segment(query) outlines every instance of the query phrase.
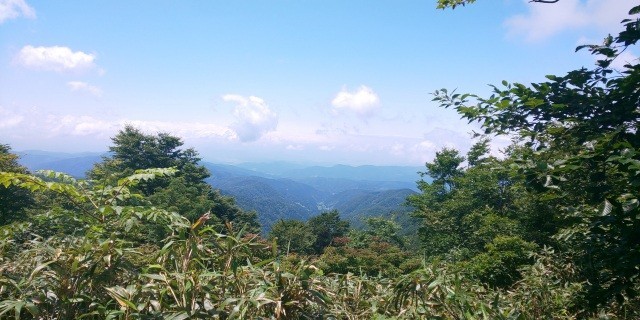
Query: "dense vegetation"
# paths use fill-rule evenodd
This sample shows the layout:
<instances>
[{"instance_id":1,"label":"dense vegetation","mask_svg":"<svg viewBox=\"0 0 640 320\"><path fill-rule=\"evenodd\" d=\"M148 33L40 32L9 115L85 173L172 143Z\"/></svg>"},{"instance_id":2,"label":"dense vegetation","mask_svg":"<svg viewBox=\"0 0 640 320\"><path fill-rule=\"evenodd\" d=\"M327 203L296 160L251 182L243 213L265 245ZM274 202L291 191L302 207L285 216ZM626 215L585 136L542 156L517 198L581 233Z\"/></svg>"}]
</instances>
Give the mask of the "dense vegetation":
<instances>
[{"instance_id":1,"label":"dense vegetation","mask_svg":"<svg viewBox=\"0 0 640 320\"><path fill-rule=\"evenodd\" d=\"M47 319L211 319L283 318L292 319L549 319L635 319L640 318L640 205L640 134L639 130L640 64L635 63L618 72L609 67L617 55L640 40L640 20L623 20L625 30L601 44L584 47L601 58L593 70L579 69L529 86L505 81L490 97L437 91L434 100L481 124L487 134L510 134L515 142L500 158L489 156L487 138L482 136L466 155L449 148L439 151L422 174L426 179L417 183L421 192L406 199L420 223L417 242L400 234L398 223L382 218L368 218L362 231L351 230L336 211L325 212L307 221L279 220L265 239L257 235L256 213L243 211L203 182L209 176L192 149L181 150L181 140L166 134L148 135L128 126L113 138L112 155L94 167L86 181L55 172L27 173L7 146L0 147L0 318ZM456 6L474 1L440 1L441 6ZM638 5L629 14L640 14Z\"/></svg>"}]
</instances>

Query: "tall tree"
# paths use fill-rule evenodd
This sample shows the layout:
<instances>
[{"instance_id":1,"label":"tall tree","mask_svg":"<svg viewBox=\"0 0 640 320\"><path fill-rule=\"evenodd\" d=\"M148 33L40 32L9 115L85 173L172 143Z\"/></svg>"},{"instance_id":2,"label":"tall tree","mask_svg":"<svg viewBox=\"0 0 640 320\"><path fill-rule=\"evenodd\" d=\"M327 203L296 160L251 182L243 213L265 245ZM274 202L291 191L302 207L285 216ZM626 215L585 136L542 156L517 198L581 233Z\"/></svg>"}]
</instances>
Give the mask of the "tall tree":
<instances>
[{"instance_id":1,"label":"tall tree","mask_svg":"<svg viewBox=\"0 0 640 320\"><path fill-rule=\"evenodd\" d=\"M349 245L358 248L364 248L371 242L385 242L396 246L402 249L405 245L405 240L400 236L399 231L401 230L401 226L393 220L382 217L370 217L365 220L365 226L363 230L351 230L348 235L349 237Z\"/></svg>"},{"instance_id":2,"label":"tall tree","mask_svg":"<svg viewBox=\"0 0 640 320\"><path fill-rule=\"evenodd\" d=\"M427 162L426 164L427 172L420 172L420 176L430 176L432 179L431 187L435 189L437 195L441 197L444 196L455 188L455 178L456 178L462 175L462 168L459 166L465 161L465 157L461 156L458 150L449 148L445 148L437 152L433 162Z\"/></svg>"},{"instance_id":3,"label":"tall tree","mask_svg":"<svg viewBox=\"0 0 640 320\"><path fill-rule=\"evenodd\" d=\"M640 304L637 293L640 288L640 207L640 107L640 65L637 59L625 65L623 70L612 70L612 62L624 52L634 47L640 38L640 18L631 17L622 21L624 28L617 36L608 36L602 45L581 46L577 50L586 49L599 58L594 68L574 70L563 76L547 76L548 81L529 85L503 82L502 86L493 86L493 94L488 97L466 94L457 94L442 90L436 92L434 99L444 107L456 109L466 120L479 122L488 134L508 134L520 136L524 145L530 151L521 153L518 163L520 171L527 177L527 184L562 223L562 228L555 237L578 267L589 291L587 295L591 312L603 306L617 305L631 317L640 316ZM441 4L452 6L472 1L440 1ZM640 6L635 5L628 14L633 15L640 13Z\"/></svg>"},{"instance_id":4,"label":"tall tree","mask_svg":"<svg viewBox=\"0 0 640 320\"><path fill-rule=\"evenodd\" d=\"M116 180L129 175L140 169L174 167L179 170L178 176L184 178L186 184L204 184L203 180L210 176L209 170L197 164L201 160L194 148L182 149L183 141L179 138L162 132L156 135L146 134L131 125L127 125L112 138L112 144L109 148L111 155L104 158L103 162L94 166L87 175L92 179L98 180L111 179ZM155 193L156 189L166 187L170 179L162 179L144 185L141 191L147 196Z\"/></svg>"},{"instance_id":5,"label":"tall tree","mask_svg":"<svg viewBox=\"0 0 640 320\"><path fill-rule=\"evenodd\" d=\"M200 160L196 151L192 148L182 149L183 143L180 138L164 133L154 135L146 134L130 125L126 125L116 136L112 138L113 145L109 148L111 155L104 158L102 162L95 165L88 174L89 179L108 181L115 181L132 174L137 170L141 169L174 167L179 171L175 176L156 179L140 183L137 188L152 204L176 211L193 221L210 210L214 217L213 222L223 223L228 222L235 224L235 228L245 228L247 232L259 233L259 226L256 213L243 211L236 205L233 199L223 196L203 180L211 175L206 168L198 164Z\"/></svg>"},{"instance_id":6,"label":"tall tree","mask_svg":"<svg viewBox=\"0 0 640 320\"><path fill-rule=\"evenodd\" d=\"M293 252L303 254L309 254L315 252L313 247L316 240L316 236L312 232L310 227L304 222L297 220L285 220L281 219L272 225L268 238L276 241L279 251L287 254Z\"/></svg>"},{"instance_id":7,"label":"tall tree","mask_svg":"<svg viewBox=\"0 0 640 320\"><path fill-rule=\"evenodd\" d=\"M469 264L467 268L489 285L508 286L518 280L518 269L524 264L531 262L526 256L516 259L506 258L536 248L536 242L547 239L537 235L547 229L541 219L534 219L538 214L531 203L529 195L522 187L522 177L511 171L510 167L513 162L508 155L504 161L487 155L486 141L482 140L468 152L467 158L475 159L473 165L463 169L459 167L464 158L454 149L445 149L437 153L433 161L426 164L429 174L433 179L433 183L419 182L419 187L422 192L408 197L408 203L415 208L413 216L420 219L422 223L418 231L425 253L429 259L445 259L455 263L463 261ZM547 244L541 241L540 245Z\"/></svg>"},{"instance_id":8,"label":"tall tree","mask_svg":"<svg viewBox=\"0 0 640 320\"><path fill-rule=\"evenodd\" d=\"M27 190L7 185L0 184L0 225L3 225L12 221L25 218L25 210L34 204L34 199L31 193ZM0 171L5 172L11 172L24 174L28 173L27 169L18 163L18 156L12 153L9 145L0 144Z\"/></svg>"},{"instance_id":9,"label":"tall tree","mask_svg":"<svg viewBox=\"0 0 640 320\"><path fill-rule=\"evenodd\" d=\"M484 136L483 138L472 146L467 155L467 159L468 167L472 167L483 163L488 158L488 154L490 150L490 140Z\"/></svg>"},{"instance_id":10,"label":"tall tree","mask_svg":"<svg viewBox=\"0 0 640 320\"><path fill-rule=\"evenodd\" d=\"M313 245L313 251L317 254L322 254L323 249L330 245L334 238L344 236L349 230L349 222L341 220L337 210L331 210L320 214L309 219L307 223L312 233L315 235L316 239Z\"/></svg>"}]
</instances>

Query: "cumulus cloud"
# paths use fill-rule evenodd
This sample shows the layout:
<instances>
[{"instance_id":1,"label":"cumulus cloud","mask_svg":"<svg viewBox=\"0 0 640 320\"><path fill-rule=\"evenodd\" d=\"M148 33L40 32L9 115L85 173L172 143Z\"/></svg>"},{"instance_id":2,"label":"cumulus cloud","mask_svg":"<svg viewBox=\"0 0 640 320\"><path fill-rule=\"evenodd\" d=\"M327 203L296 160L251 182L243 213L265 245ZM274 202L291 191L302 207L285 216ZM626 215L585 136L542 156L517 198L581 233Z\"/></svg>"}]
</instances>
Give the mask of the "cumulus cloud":
<instances>
[{"instance_id":1,"label":"cumulus cloud","mask_svg":"<svg viewBox=\"0 0 640 320\"><path fill-rule=\"evenodd\" d=\"M96 55L90 54L80 51L73 51L69 48L60 46L44 47L34 47L29 45L22 48L19 53L17 59L19 63L28 68L51 71L61 72L79 70L88 70L96 67L95 63Z\"/></svg>"},{"instance_id":2,"label":"cumulus cloud","mask_svg":"<svg viewBox=\"0 0 640 320\"><path fill-rule=\"evenodd\" d=\"M36 18L35 10L31 7L23 0L0 0L0 24L6 20L13 19L23 16L29 18Z\"/></svg>"},{"instance_id":3,"label":"cumulus cloud","mask_svg":"<svg viewBox=\"0 0 640 320\"><path fill-rule=\"evenodd\" d=\"M79 81L71 81L67 83L67 85L71 91L80 91L87 92L93 95L98 97L102 96L102 90L98 87Z\"/></svg>"},{"instance_id":4,"label":"cumulus cloud","mask_svg":"<svg viewBox=\"0 0 640 320\"><path fill-rule=\"evenodd\" d=\"M351 93L344 87L335 97L332 101L332 105L334 106L334 111L345 110L351 111L360 116L368 117L368 116L372 115L373 111L378 107L380 99L376 93L369 87L362 85L355 91Z\"/></svg>"},{"instance_id":5,"label":"cumulus cloud","mask_svg":"<svg viewBox=\"0 0 640 320\"><path fill-rule=\"evenodd\" d=\"M267 104L262 98L253 96L245 97L240 95L228 94L221 97L224 101L236 103L233 113L236 118L236 122L231 127L237 135L237 138L244 142L256 141L265 134L276 129L278 122L278 116Z\"/></svg>"},{"instance_id":6,"label":"cumulus cloud","mask_svg":"<svg viewBox=\"0 0 640 320\"><path fill-rule=\"evenodd\" d=\"M565 0L549 5L537 3L532 3L528 0L524 0L529 10L526 14L516 15L506 20L504 24L507 29L510 36L522 36L528 41L534 42L542 40L568 29L575 29L594 26L604 30L609 31L617 29L621 20L627 17L627 14L630 7L628 0Z\"/></svg>"},{"instance_id":7,"label":"cumulus cloud","mask_svg":"<svg viewBox=\"0 0 640 320\"><path fill-rule=\"evenodd\" d=\"M234 102L238 104L239 105L247 105L248 103L248 99L240 95L232 94L227 94L222 97L222 99L225 101L230 102Z\"/></svg>"}]
</instances>

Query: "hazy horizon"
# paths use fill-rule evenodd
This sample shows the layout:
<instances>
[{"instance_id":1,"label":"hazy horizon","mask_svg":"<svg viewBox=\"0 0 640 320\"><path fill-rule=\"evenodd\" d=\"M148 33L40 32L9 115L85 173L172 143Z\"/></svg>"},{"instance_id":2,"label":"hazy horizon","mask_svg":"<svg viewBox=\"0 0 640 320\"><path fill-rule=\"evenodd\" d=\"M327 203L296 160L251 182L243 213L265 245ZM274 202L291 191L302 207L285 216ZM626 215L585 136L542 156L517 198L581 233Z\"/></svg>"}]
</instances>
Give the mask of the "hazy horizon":
<instances>
[{"instance_id":1,"label":"hazy horizon","mask_svg":"<svg viewBox=\"0 0 640 320\"><path fill-rule=\"evenodd\" d=\"M424 166L424 163L417 165L380 165L364 163L362 164L353 164L333 162L306 161L300 160L273 160L265 159L253 161L225 161L215 158L201 156L200 154L201 162L224 165L245 166L253 164L268 165L272 164L291 165L295 166L308 167L318 166L323 167L334 167L339 166L360 167L373 166L382 167L420 167ZM109 151L89 151L67 152L37 149L19 150L12 149L11 152L21 156L25 155L39 156L37 155L48 156L58 155L62 159L69 159L83 157L108 155Z\"/></svg>"}]
</instances>

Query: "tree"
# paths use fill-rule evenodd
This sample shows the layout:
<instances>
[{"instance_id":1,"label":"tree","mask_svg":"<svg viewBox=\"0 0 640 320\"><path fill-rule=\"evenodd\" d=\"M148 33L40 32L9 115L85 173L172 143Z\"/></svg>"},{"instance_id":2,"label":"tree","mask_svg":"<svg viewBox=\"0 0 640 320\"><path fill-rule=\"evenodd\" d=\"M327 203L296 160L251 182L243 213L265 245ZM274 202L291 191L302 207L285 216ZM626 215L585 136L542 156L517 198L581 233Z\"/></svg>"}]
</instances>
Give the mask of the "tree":
<instances>
[{"instance_id":1,"label":"tree","mask_svg":"<svg viewBox=\"0 0 640 320\"><path fill-rule=\"evenodd\" d=\"M487 160L487 156L490 150L489 146L490 142L489 138L484 137L479 141L472 146L467 155L468 167L472 167L481 164Z\"/></svg>"},{"instance_id":2,"label":"tree","mask_svg":"<svg viewBox=\"0 0 640 320\"><path fill-rule=\"evenodd\" d=\"M7 185L0 185L0 225L3 225L15 220L25 219L25 210L35 204L33 195L27 190ZM18 163L18 156L12 153L9 145L0 144L0 172L9 172L25 174L28 173L27 169Z\"/></svg>"},{"instance_id":3,"label":"tree","mask_svg":"<svg viewBox=\"0 0 640 320\"><path fill-rule=\"evenodd\" d=\"M535 247L549 243L547 221L537 217L547 211L539 212L529 194L522 186L523 177L510 169L513 162L512 157L517 149L512 149L512 153L508 153L503 161L488 155L487 141L483 139L472 147L467 156L473 163L463 169L459 167L464 158L457 150L445 149L436 153L436 158L425 165L434 181L430 184L419 180L419 187L422 192L408 197L408 203L416 209L412 215L422 221L418 233L427 258L433 261L442 259L459 266L488 285L493 286L509 286L519 279L519 268L526 264L534 262L526 254L516 259L512 257ZM543 232L546 236L539 236Z\"/></svg>"},{"instance_id":4,"label":"tree","mask_svg":"<svg viewBox=\"0 0 640 320\"><path fill-rule=\"evenodd\" d=\"M318 264L326 273L335 273L346 274L350 272L354 274L363 274L371 276L396 276L411 271L416 264L410 264L406 270L406 261L410 261L410 254L404 251L397 246L383 241L370 241L360 247L356 247L349 245L332 245L327 247L324 252L318 259Z\"/></svg>"},{"instance_id":5,"label":"tree","mask_svg":"<svg viewBox=\"0 0 640 320\"><path fill-rule=\"evenodd\" d=\"M520 269L524 266L532 263L531 253L537 249L535 244L524 240L517 236L508 236L498 235L485 245L485 251L475 256L466 263L461 264L466 268L469 268L472 275L480 279L482 282L491 286L502 287L509 287L517 281L521 279Z\"/></svg>"},{"instance_id":6,"label":"tree","mask_svg":"<svg viewBox=\"0 0 640 320\"><path fill-rule=\"evenodd\" d=\"M349 221L342 221L339 216L339 212L336 210L331 210L333 211L324 212L309 219L307 223L312 233L316 239L313 245L313 251L317 254L322 254L324 248L331 244L334 238L344 236L349 230Z\"/></svg>"},{"instance_id":7,"label":"tree","mask_svg":"<svg viewBox=\"0 0 640 320\"><path fill-rule=\"evenodd\" d=\"M465 6L465 5L474 3L477 0L438 0L437 3L437 8L440 9L450 8L454 9L458 6ZM555 3L560 1L558 0L529 0L529 2L542 3Z\"/></svg>"},{"instance_id":8,"label":"tree","mask_svg":"<svg viewBox=\"0 0 640 320\"><path fill-rule=\"evenodd\" d=\"M311 229L306 223L298 220L284 220L282 219L273 224L268 236L269 239L275 240L280 251L286 254L293 252L303 254L309 254L314 252L314 248L313 248L316 238Z\"/></svg>"},{"instance_id":9,"label":"tree","mask_svg":"<svg viewBox=\"0 0 640 320\"><path fill-rule=\"evenodd\" d=\"M457 94L442 90L436 91L434 100L447 108L455 108L466 120L479 122L488 134L505 134L518 135L525 149L519 156L517 166L526 179L526 186L542 200L558 221L560 229L554 238L575 264L587 286L588 312L605 306L629 317L640 316L640 304L637 293L640 288L640 247L640 213L638 188L640 184L640 87L640 64L636 61L626 65L624 70L613 70L610 65L623 52L636 45L640 37L640 20L636 18L622 20L625 29L616 36L608 36L602 45L579 46L577 50L586 49L599 57L595 68L574 70L563 76L547 75L548 81L527 85L503 81L502 86L493 86L493 94L486 98L471 94ZM451 6L472 1L440 1L441 4ZM632 15L640 14L640 6L634 6L628 13ZM555 1L533 1L550 3Z\"/></svg>"},{"instance_id":10,"label":"tree","mask_svg":"<svg viewBox=\"0 0 640 320\"><path fill-rule=\"evenodd\" d=\"M181 149L183 143L180 138L164 133L154 135L146 134L130 125L126 125L112 140L113 144L109 149L112 154L93 167L88 174L89 179L114 182L140 169L159 168L175 168L179 171L175 176L156 179L141 183L137 188L152 204L176 211L193 221L209 210L213 215L212 222L222 224L226 222L230 222L236 225L236 229L245 228L247 232L258 232L259 228L256 212L246 212L239 208L232 199L223 196L203 180L211 175L206 168L198 164L200 160L196 151L191 148ZM221 226L220 231L225 230Z\"/></svg>"},{"instance_id":11,"label":"tree","mask_svg":"<svg viewBox=\"0 0 640 320\"><path fill-rule=\"evenodd\" d=\"M349 245L356 248L363 248L372 242L385 242L396 246L399 248L404 248L405 242L399 233L401 226L395 221L381 217L370 217L365 220L365 226L364 230L351 230L348 235L350 240Z\"/></svg>"},{"instance_id":12,"label":"tree","mask_svg":"<svg viewBox=\"0 0 640 320\"><path fill-rule=\"evenodd\" d=\"M413 213L413 217L422 218L425 223L421 227L419 232L424 246L429 254L443 253L449 250L453 244L459 242L457 234L452 229L456 227L455 221L443 221L448 218L442 215L441 205L449 199L455 194L456 179L462 175L464 171L459 167L465 158L461 156L457 150L448 148L442 150L437 152L433 161L425 164L427 171L419 173L421 177L428 176L432 177L432 182L428 183L423 180L418 181L418 187L422 193L417 195L412 195L408 197L408 203L418 210ZM444 214L450 217L447 212Z\"/></svg>"},{"instance_id":13,"label":"tree","mask_svg":"<svg viewBox=\"0 0 640 320\"><path fill-rule=\"evenodd\" d=\"M185 182L189 184L204 184L203 180L210 176L209 170L197 164L201 160L196 151L191 148L184 150L180 149L183 144L180 138L172 136L166 133L160 133L156 135L149 135L130 125L127 125L112 138L112 144L109 148L111 155L104 158L102 163L97 164L89 171L88 175L91 179L98 180L108 179L116 180L126 176L139 169L175 167L179 172L178 177L184 177ZM151 195L159 188L164 188L169 183L169 179L161 179L140 187L144 195Z\"/></svg>"},{"instance_id":14,"label":"tree","mask_svg":"<svg viewBox=\"0 0 640 320\"><path fill-rule=\"evenodd\" d=\"M460 166L465 160L464 156L460 156L458 150L447 148L443 148L442 150L437 152L433 162L427 162L426 164L427 172L420 172L421 177L427 175L433 179L431 185L431 186L436 188L436 193L439 197L443 197L455 188L455 178L460 176L462 173Z\"/></svg>"}]
</instances>

